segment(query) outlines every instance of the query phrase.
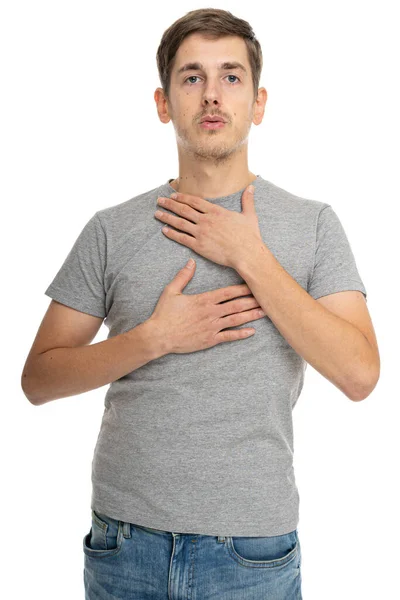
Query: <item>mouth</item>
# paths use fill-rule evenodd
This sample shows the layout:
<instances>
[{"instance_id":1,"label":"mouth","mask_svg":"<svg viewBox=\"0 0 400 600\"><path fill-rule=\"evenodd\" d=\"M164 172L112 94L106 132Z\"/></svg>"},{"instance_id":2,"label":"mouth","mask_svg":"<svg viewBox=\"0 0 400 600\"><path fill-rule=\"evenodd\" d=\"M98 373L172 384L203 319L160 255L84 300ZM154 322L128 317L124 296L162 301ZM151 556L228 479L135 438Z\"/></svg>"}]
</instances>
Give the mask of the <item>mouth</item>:
<instances>
[{"instance_id":1,"label":"mouth","mask_svg":"<svg viewBox=\"0 0 400 600\"><path fill-rule=\"evenodd\" d=\"M222 128L227 124L222 121L204 121L200 123L200 126L205 129L217 129Z\"/></svg>"}]
</instances>

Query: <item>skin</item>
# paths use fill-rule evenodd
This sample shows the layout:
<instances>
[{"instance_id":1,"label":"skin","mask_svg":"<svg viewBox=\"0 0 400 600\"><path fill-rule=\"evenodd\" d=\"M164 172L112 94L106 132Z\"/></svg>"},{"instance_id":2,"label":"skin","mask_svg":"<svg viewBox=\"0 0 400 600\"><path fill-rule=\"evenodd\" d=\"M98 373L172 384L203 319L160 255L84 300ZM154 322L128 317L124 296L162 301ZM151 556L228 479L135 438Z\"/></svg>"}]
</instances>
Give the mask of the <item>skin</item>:
<instances>
[{"instance_id":1,"label":"skin","mask_svg":"<svg viewBox=\"0 0 400 600\"><path fill-rule=\"evenodd\" d=\"M177 70L186 60L195 61L200 54L205 67L200 75L199 84L187 89L175 71L170 102L159 101L158 105L160 118L166 122L173 120L178 144L181 183L176 198L159 198L157 202L175 214L155 213L155 217L175 228L161 229L166 236L214 262L233 268L245 282L262 309L294 350L307 362L354 401L365 399L375 387L380 373L379 353L371 320L361 292L352 290L331 294L316 300L285 270L261 238L253 196L249 190L247 177L256 178L247 170L247 137L252 122L259 124L264 113L266 92L259 88L256 103L252 101L251 83L248 79L237 87L227 83L229 72L222 73L217 70L218 61L246 60L245 51L237 38L230 37L219 41L189 40L177 62ZM208 200L232 193L243 188L241 212L231 211ZM199 128L198 122L207 112L228 118L227 128L211 131Z\"/></svg>"},{"instance_id":2,"label":"skin","mask_svg":"<svg viewBox=\"0 0 400 600\"><path fill-rule=\"evenodd\" d=\"M258 89L257 98L254 97L251 69L244 40L237 36L226 36L217 40L211 40L196 32L185 38L177 51L171 77L169 99L165 95L162 88L157 88L154 94L158 115L162 123L173 123L178 149L179 177L170 183L176 191L206 198L216 198L234 193L250 184L257 176L248 169L248 137L252 123L259 125L263 119L268 92L262 87ZM222 129L208 130L200 127L200 119L208 114L222 116L227 122ZM243 63L247 73L238 68L226 70L219 69L218 64L226 61ZM178 74L178 69L188 62L199 62L203 64L203 69L191 70Z\"/></svg>"}]
</instances>

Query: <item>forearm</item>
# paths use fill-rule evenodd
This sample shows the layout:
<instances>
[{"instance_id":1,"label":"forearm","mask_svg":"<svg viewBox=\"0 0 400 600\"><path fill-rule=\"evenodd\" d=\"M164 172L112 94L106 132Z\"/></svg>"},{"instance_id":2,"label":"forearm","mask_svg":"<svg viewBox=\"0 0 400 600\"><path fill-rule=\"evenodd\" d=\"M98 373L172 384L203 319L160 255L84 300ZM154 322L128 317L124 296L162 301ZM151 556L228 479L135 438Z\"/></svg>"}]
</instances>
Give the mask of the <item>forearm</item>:
<instances>
[{"instance_id":1,"label":"forearm","mask_svg":"<svg viewBox=\"0 0 400 600\"><path fill-rule=\"evenodd\" d=\"M110 383L141 367L151 361L164 355L167 351L157 332L156 328L151 321L145 321L127 332L120 334L98 343L81 347L52 349L36 356L24 369L24 393L33 405L40 405L61 398L77 395Z\"/></svg>"},{"instance_id":2,"label":"forearm","mask_svg":"<svg viewBox=\"0 0 400 600\"><path fill-rule=\"evenodd\" d=\"M374 361L372 349L368 341L357 328L328 310L307 293L289 274L275 258L267 247L263 244L249 257L243 257L235 267L266 314L294 350L308 363L343 392L348 397L353 400L360 399L367 384L366 375Z\"/></svg>"}]
</instances>

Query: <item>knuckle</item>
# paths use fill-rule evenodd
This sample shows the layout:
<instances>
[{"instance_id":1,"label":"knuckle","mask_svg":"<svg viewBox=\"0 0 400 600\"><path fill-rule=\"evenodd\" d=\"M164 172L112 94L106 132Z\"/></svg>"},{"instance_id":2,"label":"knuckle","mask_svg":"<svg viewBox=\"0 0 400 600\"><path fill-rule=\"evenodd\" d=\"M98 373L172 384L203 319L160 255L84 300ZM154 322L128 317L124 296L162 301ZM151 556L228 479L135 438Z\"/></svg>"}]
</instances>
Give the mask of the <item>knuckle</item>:
<instances>
[{"instance_id":1,"label":"knuckle","mask_svg":"<svg viewBox=\"0 0 400 600\"><path fill-rule=\"evenodd\" d=\"M230 326L234 326L240 324L240 322L241 318L239 314L234 314L229 317L229 320Z\"/></svg>"},{"instance_id":2,"label":"knuckle","mask_svg":"<svg viewBox=\"0 0 400 600\"><path fill-rule=\"evenodd\" d=\"M223 322L223 316L221 316L218 312L218 314L216 313L210 317L212 325L216 327L221 327L221 323Z\"/></svg>"},{"instance_id":3,"label":"knuckle","mask_svg":"<svg viewBox=\"0 0 400 600\"><path fill-rule=\"evenodd\" d=\"M218 334L217 343L220 343L225 341L225 339L224 332L219 332Z\"/></svg>"},{"instance_id":4,"label":"knuckle","mask_svg":"<svg viewBox=\"0 0 400 600\"><path fill-rule=\"evenodd\" d=\"M238 313L242 311L246 308L247 304L248 303L244 300L239 300L235 301L233 306L232 307L233 311L236 313Z\"/></svg>"},{"instance_id":5,"label":"knuckle","mask_svg":"<svg viewBox=\"0 0 400 600\"><path fill-rule=\"evenodd\" d=\"M207 343L214 345L218 344L221 340L220 337L217 337L217 333L218 332L214 333L209 337L209 342Z\"/></svg>"}]
</instances>

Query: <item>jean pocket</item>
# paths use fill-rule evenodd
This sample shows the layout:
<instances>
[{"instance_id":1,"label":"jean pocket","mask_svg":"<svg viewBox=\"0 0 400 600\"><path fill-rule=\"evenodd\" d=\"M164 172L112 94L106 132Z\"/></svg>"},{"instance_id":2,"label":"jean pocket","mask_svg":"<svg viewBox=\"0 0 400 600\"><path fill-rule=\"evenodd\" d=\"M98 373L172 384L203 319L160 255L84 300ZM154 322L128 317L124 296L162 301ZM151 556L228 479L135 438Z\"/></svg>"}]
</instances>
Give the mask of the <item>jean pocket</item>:
<instances>
[{"instance_id":1,"label":"jean pocket","mask_svg":"<svg viewBox=\"0 0 400 600\"><path fill-rule=\"evenodd\" d=\"M298 549L299 545L297 529L284 535L261 537L227 537L227 548L232 558L237 562L244 566L271 568L277 568L285 566L298 556Z\"/></svg>"},{"instance_id":2,"label":"jean pocket","mask_svg":"<svg viewBox=\"0 0 400 600\"><path fill-rule=\"evenodd\" d=\"M92 519L90 531L84 536L83 543L83 550L86 555L93 557L103 557L115 555L120 551L123 543L123 522L110 517L102 513L99 513L92 509L91 511Z\"/></svg>"}]
</instances>

